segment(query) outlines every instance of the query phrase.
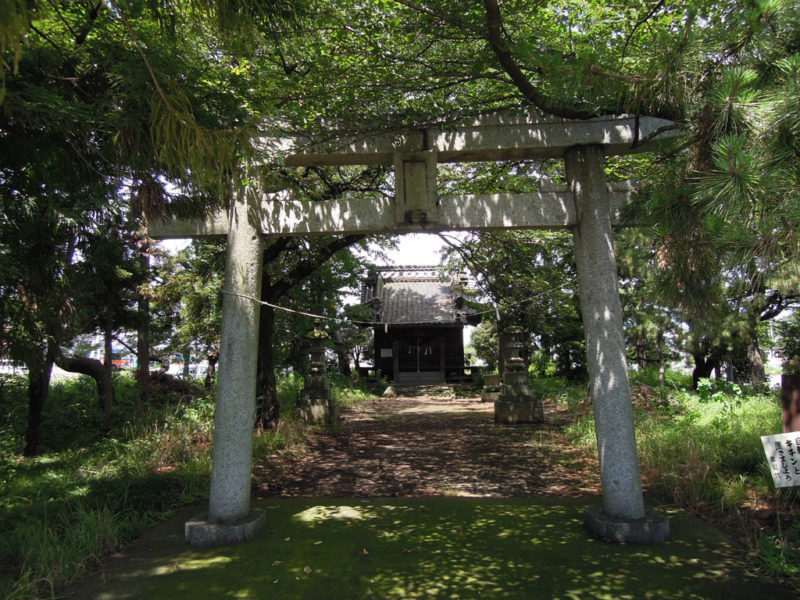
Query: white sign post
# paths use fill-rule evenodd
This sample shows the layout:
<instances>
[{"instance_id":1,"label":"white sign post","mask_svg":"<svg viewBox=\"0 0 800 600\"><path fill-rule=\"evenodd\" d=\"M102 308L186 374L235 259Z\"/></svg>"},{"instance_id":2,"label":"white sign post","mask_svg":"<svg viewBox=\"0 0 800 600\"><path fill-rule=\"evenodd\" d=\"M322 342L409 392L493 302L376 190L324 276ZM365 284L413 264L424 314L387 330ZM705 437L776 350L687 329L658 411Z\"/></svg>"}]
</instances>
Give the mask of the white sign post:
<instances>
[{"instance_id":1,"label":"white sign post","mask_svg":"<svg viewBox=\"0 0 800 600\"><path fill-rule=\"evenodd\" d=\"M763 447L769 464L775 487L780 488L800 486L800 431L766 436L761 436Z\"/></svg>"}]
</instances>

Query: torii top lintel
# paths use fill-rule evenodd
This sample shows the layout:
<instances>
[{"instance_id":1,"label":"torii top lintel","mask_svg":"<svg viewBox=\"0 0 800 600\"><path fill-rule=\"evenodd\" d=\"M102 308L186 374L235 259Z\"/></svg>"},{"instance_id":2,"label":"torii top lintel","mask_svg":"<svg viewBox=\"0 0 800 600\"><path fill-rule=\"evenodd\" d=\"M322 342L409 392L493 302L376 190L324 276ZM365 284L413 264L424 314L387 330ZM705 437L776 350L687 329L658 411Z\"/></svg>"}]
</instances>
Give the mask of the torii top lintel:
<instances>
[{"instance_id":1,"label":"torii top lintel","mask_svg":"<svg viewBox=\"0 0 800 600\"><path fill-rule=\"evenodd\" d=\"M575 202L566 186L543 186L537 191L526 194L439 195L436 163L535 159L563 157L568 148L578 146L601 146L606 156L651 151L656 143L681 133L672 121L650 117L608 116L585 121L549 119L518 112L495 114L453 124L440 124L400 134L383 134L355 139L342 139L324 144L315 144L295 138L262 137L257 144L273 157L283 155L287 166L387 164L395 167L395 198L348 197L320 202L294 197L290 190L263 192L257 184L245 190L245 196L263 236L349 233L385 233L414 231L555 228L573 227L576 222ZM148 224L149 235L156 239L228 235L231 224L228 213L221 210L205 219L156 221ZM628 201L632 191L629 185L609 190L612 222L616 221L617 209Z\"/></svg>"},{"instance_id":2,"label":"torii top lintel","mask_svg":"<svg viewBox=\"0 0 800 600\"><path fill-rule=\"evenodd\" d=\"M443 163L560 158L567 148L580 145L601 145L606 155L620 155L652 151L655 144L680 133L679 127L671 121L654 117L625 115L617 116L603 116L588 120L571 120L545 117L528 111L496 112L470 120L438 124L397 134L384 133L358 138L344 139L323 144L313 144L298 138L288 144L283 140L283 147L290 149L285 164L289 166L394 164L396 154L430 152L435 154L437 162Z\"/></svg>"}]
</instances>

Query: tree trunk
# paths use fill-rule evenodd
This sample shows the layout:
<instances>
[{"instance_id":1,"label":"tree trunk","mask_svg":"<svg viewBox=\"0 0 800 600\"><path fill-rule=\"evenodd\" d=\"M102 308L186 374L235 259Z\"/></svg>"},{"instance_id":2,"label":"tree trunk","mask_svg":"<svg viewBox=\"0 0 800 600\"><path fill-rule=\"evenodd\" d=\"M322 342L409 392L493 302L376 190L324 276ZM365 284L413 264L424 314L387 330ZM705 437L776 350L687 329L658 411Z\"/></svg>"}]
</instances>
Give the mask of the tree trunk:
<instances>
[{"instance_id":1,"label":"tree trunk","mask_svg":"<svg viewBox=\"0 0 800 600\"><path fill-rule=\"evenodd\" d=\"M308 371L309 353L308 354L307 340L297 335L293 335L291 342L289 365L297 376L301 376Z\"/></svg>"},{"instance_id":2,"label":"tree trunk","mask_svg":"<svg viewBox=\"0 0 800 600\"><path fill-rule=\"evenodd\" d=\"M206 359L208 364L204 382L204 386L207 391L211 391L213 387L216 373L216 367L219 357L219 352L211 349L208 349L206 353Z\"/></svg>"},{"instance_id":3,"label":"tree trunk","mask_svg":"<svg viewBox=\"0 0 800 600\"><path fill-rule=\"evenodd\" d=\"M497 368L498 374L502 377L505 371L505 361L506 345L508 341L508 336L504 333L506 328L511 325L506 315L501 313L497 325L497 338L498 342L497 363Z\"/></svg>"},{"instance_id":4,"label":"tree trunk","mask_svg":"<svg viewBox=\"0 0 800 600\"><path fill-rule=\"evenodd\" d=\"M183 349L183 377L185 381L190 381L191 377L191 356L190 351L188 346Z\"/></svg>"},{"instance_id":5,"label":"tree trunk","mask_svg":"<svg viewBox=\"0 0 800 600\"><path fill-rule=\"evenodd\" d=\"M752 384L755 389L764 389L766 386L766 375L763 357L757 337L754 335L747 348L747 355L750 368L750 379Z\"/></svg>"},{"instance_id":6,"label":"tree trunk","mask_svg":"<svg viewBox=\"0 0 800 600\"><path fill-rule=\"evenodd\" d=\"M692 354L695 364L695 365L692 375L693 385L693 389L696 390L700 379L709 377L718 365L718 361L702 352L697 352Z\"/></svg>"},{"instance_id":7,"label":"tree trunk","mask_svg":"<svg viewBox=\"0 0 800 600\"><path fill-rule=\"evenodd\" d=\"M656 342L656 347L659 367L658 374L658 386L664 386L665 384L666 361L663 347L664 339L664 335L663 331L659 329Z\"/></svg>"},{"instance_id":8,"label":"tree trunk","mask_svg":"<svg viewBox=\"0 0 800 600\"><path fill-rule=\"evenodd\" d=\"M337 330L333 332L333 338L340 372L345 376L350 377L352 370L350 366L349 354L341 336L340 332Z\"/></svg>"},{"instance_id":9,"label":"tree trunk","mask_svg":"<svg viewBox=\"0 0 800 600\"><path fill-rule=\"evenodd\" d=\"M263 427L274 427L278 422L280 415L280 408L277 395L273 356L273 345L275 318L275 312L272 307L261 304L259 340L257 371L257 386L256 397L257 409L256 422Z\"/></svg>"},{"instance_id":10,"label":"tree trunk","mask_svg":"<svg viewBox=\"0 0 800 600\"><path fill-rule=\"evenodd\" d=\"M95 382L97 387L99 404L105 415L105 407L114 405L114 392L113 385L107 375L105 364L97 360L86 357L80 357L66 356L58 352L55 357L55 364L60 368L69 372L77 373L91 377ZM105 433L110 433L110 415L108 423L104 421Z\"/></svg>"},{"instance_id":11,"label":"tree trunk","mask_svg":"<svg viewBox=\"0 0 800 600\"><path fill-rule=\"evenodd\" d=\"M109 435L111 431L111 422L114 403L113 378L113 315L111 310L107 309L104 333L104 346L105 358L103 366L103 379L106 392L103 397L99 398L103 412L103 426L105 435Z\"/></svg>"},{"instance_id":12,"label":"tree trunk","mask_svg":"<svg viewBox=\"0 0 800 600\"><path fill-rule=\"evenodd\" d=\"M24 456L33 456L37 454L40 442L42 414L44 404L48 392L53 362L52 350L48 349L43 360L37 356L37 361L25 362L28 370L28 424L26 434L26 442L23 452Z\"/></svg>"},{"instance_id":13,"label":"tree trunk","mask_svg":"<svg viewBox=\"0 0 800 600\"><path fill-rule=\"evenodd\" d=\"M643 373L648 366L646 341L641 330L636 334L635 349L636 361L639 368Z\"/></svg>"},{"instance_id":14,"label":"tree trunk","mask_svg":"<svg viewBox=\"0 0 800 600\"><path fill-rule=\"evenodd\" d=\"M146 397L149 378L150 341L149 337L150 305L147 295L139 292L137 302L138 306L137 325L137 367L136 376L140 394ZM145 254L140 258L143 269L149 270L149 256Z\"/></svg>"}]
</instances>

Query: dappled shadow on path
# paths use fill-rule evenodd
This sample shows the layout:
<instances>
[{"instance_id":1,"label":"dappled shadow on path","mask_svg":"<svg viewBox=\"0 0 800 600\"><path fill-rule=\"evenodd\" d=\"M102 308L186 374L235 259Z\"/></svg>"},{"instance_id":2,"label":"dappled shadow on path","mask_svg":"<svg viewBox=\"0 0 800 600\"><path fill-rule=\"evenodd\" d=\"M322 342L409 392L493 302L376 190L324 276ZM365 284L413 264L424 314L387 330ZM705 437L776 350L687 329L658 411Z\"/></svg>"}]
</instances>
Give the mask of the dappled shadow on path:
<instances>
[{"instance_id":1,"label":"dappled shadow on path","mask_svg":"<svg viewBox=\"0 0 800 600\"><path fill-rule=\"evenodd\" d=\"M568 445L561 431L567 416L551 405L546 405L546 423L538 425L507 425L494 423L492 404L473 399L415 397L375 400L346 411L334 433L320 433L312 436L308 450L300 455L284 453L254 466L260 497L288 496L303 497L469 496L484 497L544 496L573 497L599 493L599 479L596 458Z\"/></svg>"},{"instance_id":2,"label":"dappled shadow on path","mask_svg":"<svg viewBox=\"0 0 800 600\"><path fill-rule=\"evenodd\" d=\"M376 499L272 499L257 502L267 515L267 529L250 543L216 548L193 548L183 543L183 523L198 507L179 512L173 520L155 527L114 560L107 560L92 582L67 590L66 596L78 600L159 600L236 598L281 600L406 599L442 598L515 600L522 598L582 599L639 598L717 600L788 599L796 597L793 591L747 573L738 548L707 524L681 511L670 511L676 540L658 546L605 544L592 538L581 528L583 499L546 498L480 499L456 498Z\"/></svg>"},{"instance_id":3,"label":"dappled shadow on path","mask_svg":"<svg viewBox=\"0 0 800 600\"><path fill-rule=\"evenodd\" d=\"M180 598L313 599L517 598L635 598L733 600L767 597L783 600L795 597L793 591L747 573L742 549L704 522L681 511L662 507L670 515L673 540L659 546L607 544L594 539L582 527L583 508L596 500L577 497L598 492L595 459L565 445L561 430L566 416L546 406L547 424L510 426L494 424L491 406L468 400L403 398L373 402L348 412L335 434L316 434L303 455L283 454L257 466L258 493L266 497L254 503L266 513L267 528L250 543L216 548L193 548L183 542L183 524L203 507L190 507L153 529L115 558L106 560L92 582L66 590L66 596L78 600L176 600ZM526 496L499 498L451 498L447 495ZM440 496L435 498L365 498L380 496Z\"/></svg>"}]
</instances>

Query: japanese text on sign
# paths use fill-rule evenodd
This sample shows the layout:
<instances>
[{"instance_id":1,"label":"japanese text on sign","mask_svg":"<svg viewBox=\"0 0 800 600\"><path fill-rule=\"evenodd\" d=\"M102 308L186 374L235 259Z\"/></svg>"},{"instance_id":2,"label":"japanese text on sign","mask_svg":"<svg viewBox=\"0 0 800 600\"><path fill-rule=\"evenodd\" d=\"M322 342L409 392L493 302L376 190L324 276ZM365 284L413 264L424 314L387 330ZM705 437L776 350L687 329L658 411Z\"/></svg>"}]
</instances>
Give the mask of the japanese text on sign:
<instances>
[{"instance_id":1,"label":"japanese text on sign","mask_svg":"<svg viewBox=\"0 0 800 600\"><path fill-rule=\"evenodd\" d=\"M773 479L774 484L777 488L800 486L800 432L792 432L790 433L762 436L761 439Z\"/></svg>"}]
</instances>

